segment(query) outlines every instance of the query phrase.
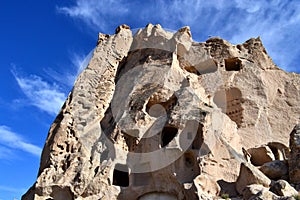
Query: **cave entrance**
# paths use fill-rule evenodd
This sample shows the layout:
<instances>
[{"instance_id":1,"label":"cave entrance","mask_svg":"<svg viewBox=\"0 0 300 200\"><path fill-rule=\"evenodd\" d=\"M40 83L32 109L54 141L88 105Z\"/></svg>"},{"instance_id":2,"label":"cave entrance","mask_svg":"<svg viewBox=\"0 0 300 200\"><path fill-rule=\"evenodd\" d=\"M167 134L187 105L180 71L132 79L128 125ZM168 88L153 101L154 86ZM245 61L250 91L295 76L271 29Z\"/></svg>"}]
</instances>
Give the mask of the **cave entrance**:
<instances>
[{"instance_id":1,"label":"cave entrance","mask_svg":"<svg viewBox=\"0 0 300 200\"><path fill-rule=\"evenodd\" d=\"M126 165L116 164L115 168L113 172L113 185L124 187L128 187L129 185L129 178L128 167Z\"/></svg>"},{"instance_id":2,"label":"cave entrance","mask_svg":"<svg viewBox=\"0 0 300 200\"><path fill-rule=\"evenodd\" d=\"M186 152L175 162L175 171L177 180L181 183L193 183L193 181L200 173L200 168L197 162L197 157L198 151L196 154L194 150L190 150Z\"/></svg>"},{"instance_id":3,"label":"cave entrance","mask_svg":"<svg viewBox=\"0 0 300 200\"><path fill-rule=\"evenodd\" d=\"M167 126L162 130L161 139L161 147L165 147L166 146L174 139L178 132L178 129L174 127L168 126Z\"/></svg>"},{"instance_id":4,"label":"cave entrance","mask_svg":"<svg viewBox=\"0 0 300 200\"><path fill-rule=\"evenodd\" d=\"M177 103L177 98L175 94L172 95L168 100L164 102L160 102L157 98L155 92L150 98L146 106L146 111L150 116L158 118L157 117L163 116L170 112L174 107Z\"/></svg>"},{"instance_id":5,"label":"cave entrance","mask_svg":"<svg viewBox=\"0 0 300 200\"><path fill-rule=\"evenodd\" d=\"M213 73L217 71L218 69L217 62L215 60L211 59L208 59L199 63L194 66L185 66L184 69L189 72L197 75L201 75L209 73Z\"/></svg>"},{"instance_id":6,"label":"cave entrance","mask_svg":"<svg viewBox=\"0 0 300 200\"><path fill-rule=\"evenodd\" d=\"M240 59L236 57L235 58L231 58L225 59L225 67L226 71L240 71L242 66L242 63Z\"/></svg>"}]
</instances>

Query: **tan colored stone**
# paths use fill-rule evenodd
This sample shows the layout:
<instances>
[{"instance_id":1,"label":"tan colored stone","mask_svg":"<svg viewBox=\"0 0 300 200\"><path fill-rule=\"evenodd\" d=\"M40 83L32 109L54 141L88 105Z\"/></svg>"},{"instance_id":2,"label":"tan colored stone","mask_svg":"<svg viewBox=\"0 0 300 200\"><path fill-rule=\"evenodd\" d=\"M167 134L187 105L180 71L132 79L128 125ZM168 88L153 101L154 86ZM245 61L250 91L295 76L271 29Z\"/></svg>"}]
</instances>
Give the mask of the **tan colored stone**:
<instances>
[{"instance_id":1,"label":"tan colored stone","mask_svg":"<svg viewBox=\"0 0 300 200\"><path fill-rule=\"evenodd\" d=\"M291 183L300 184L300 124L297 124L294 128L290 135L290 147L291 151L289 161L289 173Z\"/></svg>"},{"instance_id":2,"label":"tan colored stone","mask_svg":"<svg viewBox=\"0 0 300 200\"><path fill-rule=\"evenodd\" d=\"M250 164L242 164L240 177L239 173L240 163L246 162L242 155L242 148L247 149L274 141L287 145L290 133L300 114L300 78L298 74L287 73L279 69L268 55L259 38L253 38L240 45L233 45L220 38L211 38L205 42L193 42L189 28L185 27L174 33L166 31L159 25L148 24L144 29L138 30L134 36L127 25L118 26L114 35L99 34L97 45L88 66L78 77L73 88L60 112L50 128L42 155L37 181L21 199L78 199L82 200L105 199L130 199L147 198L159 195L167 198L188 199L213 199L220 191L218 182L233 184L238 179L237 187L240 191L248 185L254 183L268 185L270 180Z\"/></svg>"},{"instance_id":3,"label":"tan colored stone","mask_svg":"<svg viewBox=\"0 0 300 200\"><path fill-rule=\"evenodd\" d=\"M244 200L248 200L252 197L258 194L258 193L262 193L267 191L269 190L265 187L261 185L257 184L252 184L247 186L246 186L243 191L243 198Z\"/></svg>"},{"instance_id":4,"label":"tan colored stone","mask_svg":"<svg viewBox=\"0 0 300 200\"><path fill-rule=\"evenodd\" d=\"M202 175L197 176L194 181L195 187L196 185L198 195L201 196L201 194L204 194L206 196L214 197L219 195L221 189L220 187L213 178L208 175L204 174L200 174Z\"/></svg>"},{"instance_id":5,"label":"tan colored stone","mask_svg":"<svg viewBox=\"0 0 300 200\"><path fill-rule=\"evenodd\" d=\"M267 177L259 170L252 165L248 163L242 163L241 165L240 172L239 176L236 182L236 187L237 191L241 194L243 194L243 190L249 185L255 184L259 184L265 187L269 187L270 183L271 185L271 180Z\"/></svg>"},{"instance_id":6,"label":"tan colored stone","mask_svg":"<svg viewBox=\"0 0 300 200\"><path fill-rule=\"evenodd\" d=\"M290 156L290 149L285 145L279 142L269 142L267 145L272 151L275 157L275 160L283 160L287 161Z\"/></svg>"},{"instance_id":7,"label":"tan colored stone","mask_svg":"<svg viewBox=\"0 0 300 200\"><path fill-rule=\"evenodd\" d=\"M263 190L259 192L255 195L253 196L248 200L286 200L285 198L281 198L276 195L273 193L267 190Z\"/></svg>"},{"instance_id":8,"label":"tan colored stone","mask_svg":"<svg viewBox=\"0 0 300 200\"><path fill-rule=\"evenodd\" d=\"M256 166L260 166L268 162L275 160L275 156L274 156L272 151L271 150L268 146L260 146L262 147L252 148L251 148L247 150L251 156L250 160L252 164Z\"/></svg>"}]
</instances>

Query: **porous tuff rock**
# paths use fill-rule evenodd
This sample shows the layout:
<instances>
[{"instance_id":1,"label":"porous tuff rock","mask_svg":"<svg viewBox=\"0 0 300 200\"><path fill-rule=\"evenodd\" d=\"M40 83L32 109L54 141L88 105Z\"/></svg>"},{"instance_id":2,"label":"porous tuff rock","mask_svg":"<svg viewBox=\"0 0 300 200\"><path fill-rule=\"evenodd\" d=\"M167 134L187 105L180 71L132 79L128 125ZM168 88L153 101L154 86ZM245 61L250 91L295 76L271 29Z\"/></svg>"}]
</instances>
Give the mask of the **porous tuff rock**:
<instances>
[{"instance_id":1,"label":"porous tuff rock","mask_svg":"<svg viewBox=\"0 0 300 200\"><path fill-rule=\"evenodd\" d=\"M294 128L290 135L290 148L291 150L289 160L289 174L291 183L300 184L300 124L297 124Z\"/></svg>"},{"instance_id":2,"label":"porous tuff rock","mask_svg":"<svg viewBox=\"0 0 300 200\"><path fill-rule=\"evenodd\" d=\"M37 180L32 187L21 199L34 199L40 200L51 199L82 199L86 200L103 199L148 199L154 196L170 199L211 199L220 191L216 188L211 195L202 178L205 173L205 180L209 180L207 187L221 181L230 184L237 180L240 163L245 161L242 155L242 147L247 149L270 142L280 142L287 145L290 133L300 114L299 100L300 78L298 74L284 72L275 66L262 44L260 38L251 39L240 45L233 45L220 38L211 38L205 42L193 42L188 26L173 33L165 31L161 26L148 24L144 29L140 29L134 36L128 26L124 25L118 27L114 35L99 34L98 42L88 66L80 75L59 114L51 126L42 154ZM201 194L202 187L207 194Z\"/></svg>"}]
</instances>

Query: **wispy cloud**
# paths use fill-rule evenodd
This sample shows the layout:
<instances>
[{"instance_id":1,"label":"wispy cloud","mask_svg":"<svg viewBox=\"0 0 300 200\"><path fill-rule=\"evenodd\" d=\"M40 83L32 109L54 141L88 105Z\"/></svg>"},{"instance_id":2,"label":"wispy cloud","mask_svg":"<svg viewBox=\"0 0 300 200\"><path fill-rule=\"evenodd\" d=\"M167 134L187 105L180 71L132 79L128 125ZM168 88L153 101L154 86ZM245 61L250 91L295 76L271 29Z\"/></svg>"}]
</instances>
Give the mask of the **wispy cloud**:
<instances>
[{"instance_id":1,"label":"wispy cloud","mask_svg":"<svg viewBox=\"0 0 300 200\"><path fill-rule=\"evenodd\" d=\"M0 142L3 147L0 147L0 159L1 157L1 153L11 153L12 151L12 149L18 149L26 152L39 157L41 154L42 149L39 147L26 141L23 137L18 134L14 132L8 127L6 126L0 125Z\"/></svg>"},{"instance_id":2,"label":"wispy cloud","mask_svg":"<svg viewBox=\"0 0 300 200\"><path fill-rule=\"evenodd\" d=\"M41 110L45 111L50 114L52 115L56 115L57 114L66 98L66 95L61 91L60 87L56 84L55 83L51 84L43 80L41 77L34 75L26 76L28 77L18 75L18 74L15 69L13 72L12 70L12 72L20 88L26 96L28 99L31 105L35 106Z\"/></svg>"},{"instance_id":3,"label":"wispy cloud","mask_svg":"<svg viewBox=\"0 0 300 200\"><path fill-rule=\"evenodd\" d=\"M102 27L106 30L108 23L105 21L110 20L110 17L122 15L126 14L129 10L126 7L129 3L123 0L103 0L99 1L95 0L77 0L74 6L70 7L57 7L58 11L66 14L72 17L75 17L81 19L86 22L89 26L97 28L98 27ZM100 17L103 20L99 20Z\"/></svg>"},{"instance_id":4,"label":"wispy cloud","mask_svg":"<svg viewBox=\"0 0 300 200\"><path fill-rule=\"evenodd\" d=\"M3 146L0 146L0 159L7 159L11 158L13 154L11 149Z\"/></svg>"},{"instance_id":5,"label":"wispy cloud","mask_svg":"<svg viewBox=\"0 0 300 200\"><path fill-rule=\"evenodd\" d=\"M80 55L76 53L72 53L70 57L71 65L65 72L61 71L59 72L51 68L43 69L47 74L55 80L52 83L48 82L39 76L35 75L23 76L18 73L16 67L12 64L12 73L14 76L17 83L24 94L26 95L27 99L25 102L19 99L15 99L14 101L19 103L16 105L27 104L28 106L28 103L51 115L57 115L57 114L66 98L66 91L70 90L74 84L75 81L78 76L88 64L93 54L94 48L86 55Z\"/></svg>"},{"instance_id":6,"label":"wispy cloud","mask_svg":"<svg viewBox=\"0 0 300 200\"><path fill-rule=\"evenodd\" d=\"M94 50L93 48L87 55L86 55L75 53L71 53L70 60L72 64L72 66L67 70L69 71L62 72L58 72L51 68L47 68L43 70L51 77L55 80L61 85L65 85L69 87L67 88L71 88L74 84L75 81L78 76L87 66L93 54Z\"/></svg>"},{"instance_id":7,"label":"wispy cloud","mask_svg":"<svg viewBox=\"0 0 300 200\"><path fill-rule=\"evenodd\" d=\"M239 14L243 17L239 19L234 19L234 24L227 24L227 30L234 30L235 33L230 35L229 40L235 43L246 40L248 38L259 35L261 36L263 42L274 61L281 67L287 70L296 71L299 60L300 53L300 49L295 42L298 38L300 26L300 4L294 1L273 1L269 2L261 1L256 1L253 5L253 9L247 8L247 3L238 4L242 10L250 12L246 14Z\"/></svg>"},{"instance_id":8,"label":"wispy cloud","mask_svg":"<svg viewBox=\"0 0 300 200\"><path fill-rule=\"evenodd\" d=\"M103 1L93 0L76 0L74 5L67 7L58 7L59 11L73 18L80 19L85 23L93 30L105 32L111 32L118 24L125 23L134 26L133 28L144 26L149 22L155 23L159 23L168 28L177 29L185 25L189 25L196 40L206 40L209 35L220 36L234 43L241 43L252 37L261 36L263 42L271 56L279 66L291 71L297 70L296 66L299 62L300 53L300 49L297 44L300 27L300 5L298 1L288 0L274 1L236 0L232 1L218 0L204 1L206 0L168 0L138 1L125 2L121 0L107 0Z\"/></svg>"},{"instance_id":9,"label":"wispy cloud","mask_svg":"<svg viewBox=\"0 0 300 200\"><path fill-rule=\"evenodd\" d=\"M3 195L3 193L9 193L9 196L14 197L13 199L16 200L20 198L18 197L20 197L28 190L25 188L21 188L10 186L4 185L0 185L0 192L1 190L0 194ZM7 200L7 198L1 198L1 197L0 195L0 200Z\"/></svg>"},{"instance_id":10,"label":"wispy cloud","mask_svg":"<svg viewBox=\"0 0 300 200\"><path fill-rule=\"evenodd\" d=\"M0 191L5 191L14 193L18 193L22 194L27 191L26 190L25 188L18 189L20 188L9 187L7 186L0 185Z\"/></svg>"}]
</instances>

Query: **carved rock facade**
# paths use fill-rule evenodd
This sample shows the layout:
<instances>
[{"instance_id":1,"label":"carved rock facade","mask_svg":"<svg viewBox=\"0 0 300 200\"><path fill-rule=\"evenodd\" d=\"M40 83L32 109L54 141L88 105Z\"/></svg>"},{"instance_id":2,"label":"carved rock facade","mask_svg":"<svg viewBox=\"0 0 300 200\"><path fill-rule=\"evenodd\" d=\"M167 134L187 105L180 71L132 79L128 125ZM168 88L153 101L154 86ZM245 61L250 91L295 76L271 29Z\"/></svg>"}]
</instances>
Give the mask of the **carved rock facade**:
<instances>
[{"instance_id":1,"label":"carved rock facade","mask_svg":"<svg viewBox=\"0 0 300 200\"><path fill-rule=\"evenodd\" d=\"M204 42L193 42L188 26L173 33L166 31L159 26L150 24L133 35L128 26L124 25L118 27L114 35L99 34L98 42L88 66L80 75L60 112L51 127L43 151L37 181L22 199L53 199L57 200L80 199L88 200L101 199L211 199L226 192L233 196L238 196L236 184L240 171L240 165L246 161L243 155L242 147L248 149L272 142L288 146L289 134L300 116L300 75L292 73L287 73L277 67L268 55L259 38L247 40L244 44L233 45L220 38L211 38ZM281 156L279 150L269 161ZM272 152L272 147L268 146L268 152ZM271 181L265 176L266 184ZM250 184L261 183L255 181Z\"/></svg>"}]
</instances>

